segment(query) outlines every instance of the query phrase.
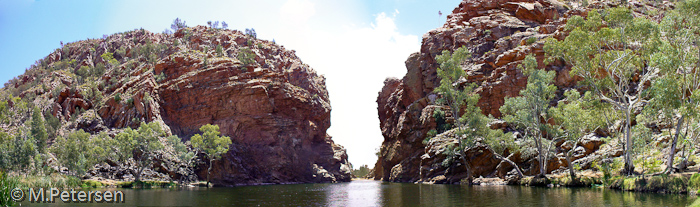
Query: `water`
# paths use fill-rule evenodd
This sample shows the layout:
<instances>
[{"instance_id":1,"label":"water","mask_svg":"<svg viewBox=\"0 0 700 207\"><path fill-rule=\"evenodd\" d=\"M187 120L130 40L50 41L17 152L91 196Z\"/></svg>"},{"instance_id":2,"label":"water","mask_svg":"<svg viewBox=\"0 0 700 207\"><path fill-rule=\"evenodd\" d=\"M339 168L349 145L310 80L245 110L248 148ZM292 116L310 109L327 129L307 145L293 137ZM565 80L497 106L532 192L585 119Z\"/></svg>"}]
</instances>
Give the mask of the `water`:
<instances>
[{"instance_id":1,"label":"water","mask_svg":"<svg viewBox=\"0 0 700 207\"><path fill-rule=\"evenodd\" d=\"M251 186L228 188L200 188L179 190L175 189L98 189L102 190L121 190L125 194L126 202L117 204L81 203L82 204L56 202L50 205L55 206L239 206L504 206L508 207L525 206L686 206L695 201L696 196L622 192L613 190L585 188L543 188L512 186L473 186L391 183L363 180L348 183L332 184L312 184ZM43 203L39 204L24 201L21 206L50 206Z\"/></svg>"}]
</instances>

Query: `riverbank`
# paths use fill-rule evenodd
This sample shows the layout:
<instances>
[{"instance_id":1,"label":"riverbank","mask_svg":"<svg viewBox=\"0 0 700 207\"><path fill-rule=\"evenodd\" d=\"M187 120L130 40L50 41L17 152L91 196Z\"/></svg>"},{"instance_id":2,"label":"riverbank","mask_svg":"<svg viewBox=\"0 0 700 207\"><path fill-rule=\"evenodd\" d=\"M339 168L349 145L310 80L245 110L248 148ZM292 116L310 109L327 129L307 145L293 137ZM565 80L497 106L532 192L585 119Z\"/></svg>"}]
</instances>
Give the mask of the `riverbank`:
<instances>
[{"instance_id":1,"label":"riverbank","mask_svg":"<svg viewBox=\"0 0 700 207\"><path fill-rule=\"evenodd\" d=\"M606 188L624 191L653 193L670 194L683 194L696 195L700 193L700 174L696 170L670 174L632 175L634 176L606 176L604 173L590 170L577 172L577 180L572 180L568 173L563 173L547 174L545 179L534 176L526 176L515 182L511 182L511 185L549 187L549 188L564 187L577 187ZM472 184L481 185L509 185L508 181L498 178L476 178Z\"/></svg>"}]
</instances>

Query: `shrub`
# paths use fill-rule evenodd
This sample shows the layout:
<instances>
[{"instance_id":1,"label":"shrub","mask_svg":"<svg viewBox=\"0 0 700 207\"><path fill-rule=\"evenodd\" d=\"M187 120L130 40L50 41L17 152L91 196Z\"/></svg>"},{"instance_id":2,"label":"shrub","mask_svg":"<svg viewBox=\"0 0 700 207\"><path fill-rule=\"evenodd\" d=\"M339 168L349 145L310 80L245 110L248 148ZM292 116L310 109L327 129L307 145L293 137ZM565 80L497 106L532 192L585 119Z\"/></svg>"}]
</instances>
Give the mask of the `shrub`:
<instances>
[{"instance_id":1,"label":"shrub","mask_svg":"<svg viewBox=\"0 0 700 207\"><path fill-rule=\"evenodd\" d=\"M427 144L429 141L431 139L437 135L437 131L435 129L431 129L431 130L427 132L426 137L423 141L423 144Z\"/></svg>"},{"instance_id":2,"label":"shrub","mask_svg":"<svg viewBox=\"0 0 700 207\"><path fill-rule=\"evenodd\" d=\"M445 115L445 112L441 110L443 109L437 108L439 109L434 110L433 114L433 118L435 118L436 126L437 124L436 129L438 134L446 131L452 128L452 125L448 123L447 122Z\"/></svg>"},{"instance_id":3,"label":"shrub","mask_svg":"<svg viewBox=\"0 0 700 207\"><path fill-rule=\"evenodd\" d=\"M665 188L667 192L676 193L682 193L687 191L687 180L684 180L684 178L676 177L675 177L671 179L666 179L667 181L665 187Z\"/></svg>"},{"instance_id":4,"label":"shrub","mask_svg":"<svg viewBox=\"0 0 700 207\"><path fill-rule=\"evenodd\" d=\"M537 38L533 36L531 37L526 40L526 44L529 45L530 45L536 42L537 40Z\"/></svg>"},{"instance_id":5,"label":"shrub","mask_svg":"<svg viewBox=\"0 0 700 207\"><path fill-rule=\"evenodd\" d=\"M12 190L16 188L18 185L18 181L16 178L8 177L7 173L0 171L0 206L11 206L15 205L15 203L11 196L11 194Z\"/></svg>"},{"instance_id":6,"label":"shrub","mask_svg":"<svg viewBox=\"0 0 700 207\"><path fill-rule=\"evenodd\" d=\"M99 188L104 187L102 183L98 181L92 180L83 180L81 186L81 188Z\"/></svg>"},{"instance_id":7,"label":"shrub","mask_svg":"<svg viewBox=\"0 0 700 207\"><path fill-rule=\"evenodd\" d=\"M188 27L185 21L178 18L176 18L171 25L171 30L172 28L173 32L176 32L181 29Z\"/></svg>"},{"instance_id":8,"label":"shrub","mask_svg":"<svg viewBox=\"0 0 700 207\"><path fill-rule=\"evenodd\" d=\"M249 36L254 39L255 39L257 38L257 34L254 28L246 28L245 30L245 34Z\"/></svg>"},{"instance_id":9,"label":"shrub","mask_svg":"<svg viewBox=\"0 0 700 207\"><path fill-rule=\"evenodd\" d=\"M115 100L115 101L119 103L121 100L121 94L120 93L116 93L114 98Z\"/></svg>"},{"instance_id":10,"label":"shrub","mask_svg":"<svg viewBox=\"0 0 700 207\"><path fill-rule=\"evenodd\" d=\"M134 105L134 99L133 98L129 98L127 101L127 104L131 107L135 106Z\"/></svg>"},{"instance_id":11,"label":"shrub","mask_svg":"<svg viewBox=\"0 0 700 207\"><path fill-rule=\"evenodd\" d=\"M103 63L97 63L95 67L92 71L92 76L99 77L103 76L105 72L105 67Z\"/></svg>"},{"instance_id":12,"label":"shrub","mask_svg":"<svg viewBox=\"0 0 700 207\"><path fill-rule=\"evenodd\" d=\"M164 73L162 71L160 74L156 76L156 80L157 82L161 82L161 81L165 80L166 77Z\"/></svg>"},{"instance_id":13,"label":"shrub","mask_svg":"<svg viewBox=\"0 0 700 207\"><path fill-rule=\"evenodd\" d=\"M88 77L90 74L90 68L87 66L82 66L76 71L76 75L77 75L84 78Z\"/></svg>"},{"instance_id":14,"label":"shrub","mask_svg":"<svg viewBox=\"0 0 700 207\"><path fill-rule=\"evenodd\" d=\"M246 66L248 66L254 63L255 62L254 57L255 59L255 54L248 48L244 48L240 50L237 56L237 57L242 64Z\"/></svg>"},{"instance_id":15,"label":"shrub","mask_svg":"<svg viewBox=\"0 0 700 207\"><path fill-rule=\"evenodd\" d=\"M216 48L216 53L218 57L222 57L223 55L223 47L221 45L217 45Z\"/></svg>"},{"instance_id":16,"label":"shrub","mask_svg":"<svg viewBox=\"0 0 700 207\"><path fill-rule=\"evenodd\" d=\"M688 184L688 187L692 189L700 189L700 173L696 173L691 176L691 177Z\"/></svg>"}]
</instances>

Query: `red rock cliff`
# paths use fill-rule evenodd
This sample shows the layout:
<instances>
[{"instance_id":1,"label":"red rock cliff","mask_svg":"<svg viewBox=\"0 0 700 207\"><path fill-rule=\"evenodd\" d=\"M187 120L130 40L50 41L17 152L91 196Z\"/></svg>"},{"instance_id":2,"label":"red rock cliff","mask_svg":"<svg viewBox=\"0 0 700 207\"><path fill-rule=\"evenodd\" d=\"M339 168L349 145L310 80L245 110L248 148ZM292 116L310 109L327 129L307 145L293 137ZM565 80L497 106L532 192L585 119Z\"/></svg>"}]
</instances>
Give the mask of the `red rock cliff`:
<instances>
[{"instance_id":1,"label":"red rock cliff","mask_svg":"<svg viewBox=\"0 0 700 207\"><path fill-rule=\"evenodd\" d=\"M178 135L186 142L204 124L219 124L222 135L231 137L233 143L224 158L213 163L211 181L224 185L239 185L267 183L341 182L350 180L350 168L344 148L334 143L326 131L330 126L330 104L324 78L299 59L294 52L272 42L257 39L237 31L198 26L179 30L173 35L156 34L141 30L116 34L103 38L70 43L41 60L26 73L7 84L14 91L23 91L20 95L34 101L40 108L61 119L65 126L59 135L74 129L83 129L93 134L103 131L114 133L125 127L137 128L140 122L159 122L167 133ZM99 68L104 68L105 72L96 76L82 75L87 67L91 74ZM105 53L112 53L116 62L109 63ZM206 168L197 172L200 177L206 177ZM163 173L173 174L166 169L157 169Z\"/></svg>"},{"instance_id":2,"label":"red rock cliff","mask_svg":"<svg viewBox=\"0 0 700 207\"><path fill-rule=\"evenodd\" d=\"M439 83L436 71L438 65L434 58L444 50L452 51L463 46L468 47L474 56L466 62L467 81L478 85L475 91L482 97L478 103L483 113L499 117L500 113L499 108L504 104L504 97L517 96L528 80L516 67L529 54L535 54L541 67L557 71L556 84L560 89L574 86L576 80L569 76L569 69L564 63L556 62L547 65L543 65L544 52L542 39L549 37L561 38L566 35L562 30L568 16L583 14L585 10L569 10L567 6L555 0L464 0L452 12L443 26L424 34L420 52L412 54L406 61L407 74L401 79L387 79L377 99L381 131L385 139L381 147L380 156L375 166L375 179L402 182L426 181L442 175L447 169L438 166L442 160L432 150L440 148L441 143L432 143L427 146L422 143L428 131L435 128L435 123L432 117L433 112L436 107L434 89ZM475 176L492 176L499 161L475 148L469 155L476 169ZM458 170L449 174L464 174ZM459 181L460 175L454 180Z\"/></svg>"}]
</instances>

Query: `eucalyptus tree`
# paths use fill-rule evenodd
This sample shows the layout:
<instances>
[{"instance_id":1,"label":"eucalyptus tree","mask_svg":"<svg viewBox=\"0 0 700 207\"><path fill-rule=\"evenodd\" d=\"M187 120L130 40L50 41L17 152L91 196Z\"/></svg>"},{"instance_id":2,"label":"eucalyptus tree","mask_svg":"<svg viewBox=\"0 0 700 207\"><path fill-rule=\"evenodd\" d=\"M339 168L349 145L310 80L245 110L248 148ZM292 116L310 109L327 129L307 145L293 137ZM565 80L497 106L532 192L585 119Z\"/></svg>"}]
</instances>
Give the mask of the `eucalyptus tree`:
<instances>
[{"instance_id":1,"label":"eucalyptus tree","mask_svg":"<svg viewBox=\"0 0 700 207\"><path fill-rule=\"evenodd\" d=\"M448 155L458 155L463 164L467 173L467 178L470 184L472 180L472 168L468 160L465 152L476 145L479 138L483 139L483 143L489 145L489 150L491 150L496 158L509 163L515 168L519 176L523 176L522 170L512 161L502 156L506 149L514 152L520 149L514 143L512 133L505 134L500 130L493 130L488 127L488 123L492 119L484 115L476 105L480 98L480 96L474 92L475 83L467 83L465 71L463 70L462 65L471 55L467 47L460 47L452 53L445 50L436 59L440 65L437 71L438 76L441 80L439 86L433 91L440 95L439 103L444 104L448 106L453 117L457 128L455 135L458 141L458 146L448 148ZM461 111L463 115L459 116Z\"/></svg>"},{"instance_id":2,"label":"eucalyptus tree","mask_svg":"<svg viewBox=\"0 0 700 207\"><path fill-rule=\"evenodd\" d=\"M196 134L191 138L191 142L192 146L196 150L200 151L205 154L208 158L209 162L209 166L207 170L207 186L209 186L211 169L212 169L212 163L216 160L220 159L222 155L228 152L229 147L232 143L231 138L227 136L220 136L219 127L220 126L208 124L200 127L200 131L204 134Z\"/></svg>"},{"instance_id":3,"label":"eucalyptus tree","mask_svg":"<svg viewBox=\"0 0 700 207\"><path fill-rule=\"evenodd\" d=\"M476 104L480 97L473 92L475 84L460 85L460 82L465 82L465 73L461 66L462 64L471 54L468 50L468 48L463 46L454 51L452 54L446 50L442 51L442 54L435 58L440 65L437 70L437 74L440 79L440 85L433 90L441 96L439 102L449 106L456 125L459 131L456 134L458 141L458 146L451 149L455 152L452 154L458 154L464 166L467 173L467 178L470 184L472 180L472 169L471 164L467 161L465 151L474 146L475 142L474 137L463 133L467 132L464 127L465 122L476 122L479 120L471 119L472 120L458 118L461 107L466 105L465 111L464 115L476 113L481 113Z\"/></svg>"},{"instance_id":4,"label":"eucalyptus tree","mask_svg":"<svg viewBox=\"0 0 700 207\"><path fill-rule=\"evenodd\" d=\"M688 132L690 124L687 120L694 118L698 115L697 106L700 95L700 63L698 45L700 37L700 0L680 2L677 9L666 14L659 27L663 35L659 50L651 56L651 66L658 70L660 77L656 79L649 90L651 95L648 108L652 114L660 113L661 118L671 125L671 129L675 127L675 133L670 144L670 149L667 156L665 173L672 173L674 157L678 140L683 131Z\"/></svg>"},{"instance_id":5,"label":"eucalyptus tree","mask_svg":"<svg viewBox=\"0 0 700 207\"><path fill-rule=\"evenodd\" d=\"M559 126L558 132L564 140L570 147L564 153L569 169L569 173L572 181L576 181L576 174L571 160L576 144L581 142L584 136L595 130L597 128L603 125L600 120L596 118L597 114L593 111L596 110L595 104L591 92L586 92L583 97L576 89L569 89L564 94L566 98L558 103L556 107L550 109L550 113L554 119L555 123Z\"/></svg>"},{"instance_id":6,"label":"eucalyptus tree","mask_svg":"<svg viewBox=\"0 0 700 207\"><path fill-rule=\"evenodd\" d=\"M137 166L137 171L135 177L135 181L141 181L141 175L146 167L147 167L152 163L156 153L156 151L163 149L164 147L160 141L160 137L164 137L165 134L157 122L146 123L142 122L139 128L136 130L129 128L120 133L115 137L115 141L119 144L117 152L117 155L122 162L126 161L130 158L133 158Z\"/></svg>"},{"instance_id":7,"label":"eucalyptus tree","mask_svg":"<svg viewBox=\"0 0 700 207\"><path fill-rule=\"evenodd\" d=\"M546 163L550 153L553 142L543 137L546 132L551 130L549 125L540 121L550 119L547 111L550 107L549 103L555 95L557 88L552 83L555 76L555 71L546 71L541 69L537 69L537 63L534 56L528 55L519 66L521 70L528 78L527 87L519 92L521 96L515 97L506 97L504 105L500 109L505 121L513 124L519 129L525 132L524 137L530 138L530 141L534 142L537 153L540 171L539 176L544 176L546 172Z\"/></svg>"},{"instance_id":8,"label":"eucalyptus tree","mask_svg":"<svg viewBox=\"0 0 700 207\"><path fill-rule=\"evenodd\" d=\"M548 56L562 59L572 65L571 74L583 78L583 84L593 91L597 98L612 105L624 115L625 171L630 174L635 170L630 153L633 141L630 132L633 109L641 105L643 101L639 96L639 92L655 73L647 67L651 55L659 45L659 36L658 25L646 18L634 18L632 12L625 8L618 7L605 10L590 10L586 19L579 16L575 16L569 19L565 29L571 33L563 40L548 39L545 44L545 50Z\"/></svg>"},{"instance_id":9,"label":"eucalyptus tree","mask_svg":"<svg viewBox=\"0 0 700 207\"><path fill-rule=\"evenodd\" d=\"M81 128L80 130L72 132L65 136L58 137L50 149L50 151L54 153L60 165L68 168L75 176L80 177L93 167L96 164L105 160L106 153L103 147L98 140L101 140L98 138L91 139L91 135L83 130ZM101 135L105 136L106 134Z\"/></svg>"}]
</instances>

